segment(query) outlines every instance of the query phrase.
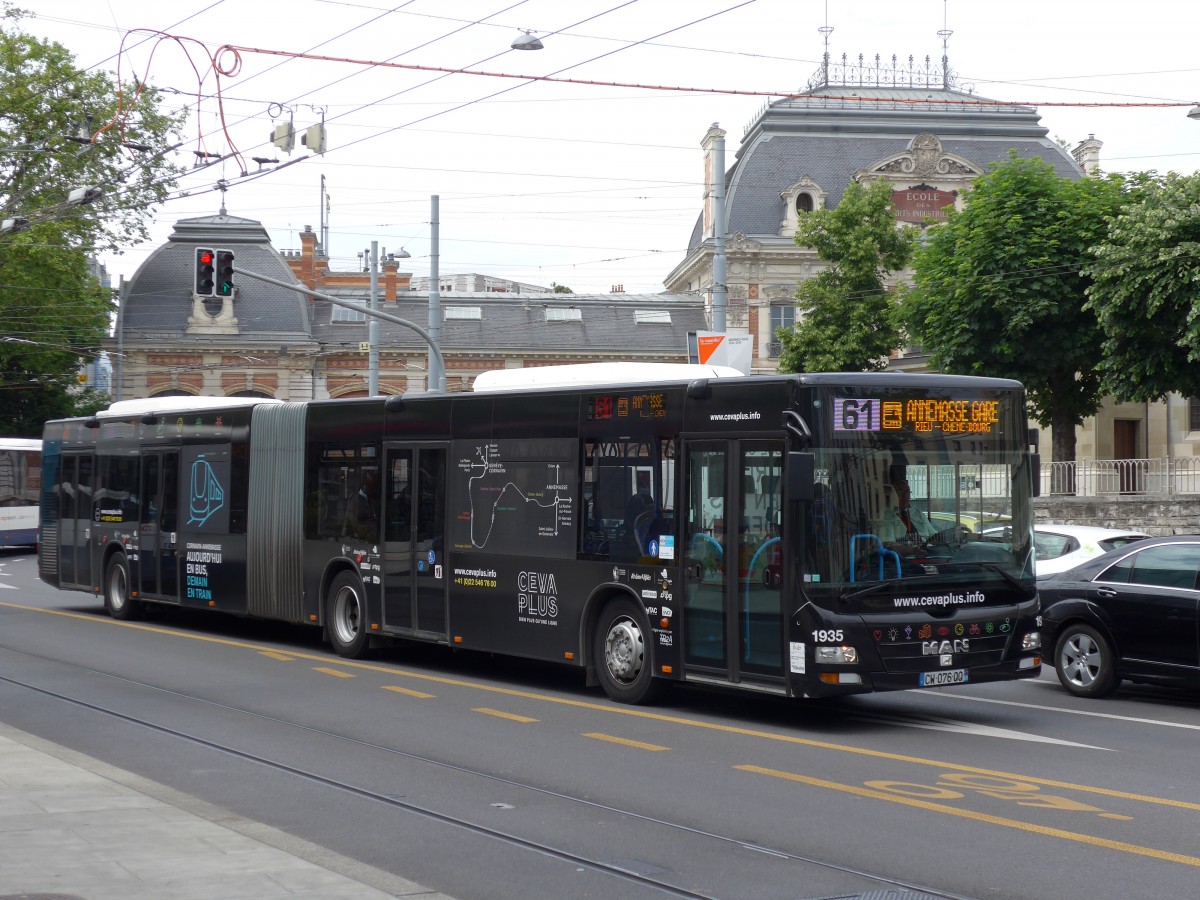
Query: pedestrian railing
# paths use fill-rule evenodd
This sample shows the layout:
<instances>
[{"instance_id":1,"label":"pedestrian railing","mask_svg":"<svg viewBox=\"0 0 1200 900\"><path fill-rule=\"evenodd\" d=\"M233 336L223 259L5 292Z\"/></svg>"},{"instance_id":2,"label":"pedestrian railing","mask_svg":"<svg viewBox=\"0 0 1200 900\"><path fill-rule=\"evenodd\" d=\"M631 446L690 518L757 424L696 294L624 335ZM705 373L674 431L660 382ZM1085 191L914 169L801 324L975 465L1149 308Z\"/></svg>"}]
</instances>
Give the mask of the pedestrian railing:
<instances>
[{"instance_id":1,"label":"pedestrian railing","mask_svg":"<svg viewBox=\"0 0 1200 900\"><path fill-rule=\"evenodd\" d=\"M1068 462L1043 462L1041 468L1041 492L1043 496L1107 496L1118 495L1171 496L1200 494L1200 457L1166 457L1147 459L1087 460Z\"/></svg>"}]
</instances>

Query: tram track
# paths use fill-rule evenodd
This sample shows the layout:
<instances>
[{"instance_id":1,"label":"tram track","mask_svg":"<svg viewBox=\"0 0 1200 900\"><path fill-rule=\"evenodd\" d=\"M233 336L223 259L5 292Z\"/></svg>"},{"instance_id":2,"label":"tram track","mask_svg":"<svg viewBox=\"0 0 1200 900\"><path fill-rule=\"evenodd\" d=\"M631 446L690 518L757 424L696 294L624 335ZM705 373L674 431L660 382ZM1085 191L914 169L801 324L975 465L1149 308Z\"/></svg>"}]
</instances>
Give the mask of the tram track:
<instances>
[{"instance_id":1,"label":"tram track","mask_svg":"<svg viewBox=\"0 0 1200 900\"><path fill-rule=\"evenodd\" d=\"M751 843L734 836L698 828L465 766L209 699L0 643L2 650L92 676L111 679L136 688L156 692L184 702L198 704L371 751L544 796L562 802L672 830L681 834L868 881L890 890L898 889L928 898L971 900L965 896L947 893L880 874L811 857L778 848ZM508 833L458 815L453 815L320 773L311 768L296 766L138 716L0 673L0 682L227 756L401 812L430 820L525 851L532 852L674 897L716 900L714 895L692 891L665 880L565 848Z\"/></svg>"}]
</instances>

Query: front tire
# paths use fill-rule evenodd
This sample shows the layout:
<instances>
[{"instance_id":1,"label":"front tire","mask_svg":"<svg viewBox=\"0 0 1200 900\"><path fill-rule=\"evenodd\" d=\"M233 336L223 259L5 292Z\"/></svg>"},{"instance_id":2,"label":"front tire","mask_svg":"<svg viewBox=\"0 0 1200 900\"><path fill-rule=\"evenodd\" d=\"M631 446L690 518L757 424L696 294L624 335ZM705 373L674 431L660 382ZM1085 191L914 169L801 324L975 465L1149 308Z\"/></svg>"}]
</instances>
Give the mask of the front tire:
<instances>
[{"instance_id":1,"label":"front tire","mask_svg":"<svg viewBox=\"0 0 1200 900\"><path fill-rule=\"evenodd\" d=\"M1080 623L1074 623L1065 627L1056 644L1054 662L1057 675L1064 688L1074 695L1089 698L1100 698L1112 693L1117 687L1120 681L1116 671L1116 656L1110 641L1094 628Z\"/></svg>"},{"instance_id":2,"label":"front tire","mask_svg":"<svg viewBox=\"0 0 1200 900\"><path fill-rule=\"evenodd\" d=\"M342 572L336 576L331 585L327 599L326 614L327 632L334 650L341 656L347 658L361 658L366 657L369 643L365 594L361 582L352 572Z\"/></svg>"},{"instance_id":3,"label":"front tire","mask_svg":"<svg viewBox=\"0 0 1200 900\"><path fill-rule=\"evenodd\" d=\"M653 678L646 640L651 633L642 610L628 599L617 599L608 602L604 607L593 634L593 658L598 676L605 693L613 700L630 704L648 704L663 694L669 683Z\"/></svg>"},{"instance_id":4,"label":"front tire","mask_svg":"<svg viewBox=\"0 0 1200 900\"><path fill-rule=\"evenodd\" d=\"M114 619L126 621L140 618L144 611L142 603L131 596L128 563L124 553L115 553L109 557L105 567L104 586L103 594L106 611Z\"/></svg>"}]
</instances>

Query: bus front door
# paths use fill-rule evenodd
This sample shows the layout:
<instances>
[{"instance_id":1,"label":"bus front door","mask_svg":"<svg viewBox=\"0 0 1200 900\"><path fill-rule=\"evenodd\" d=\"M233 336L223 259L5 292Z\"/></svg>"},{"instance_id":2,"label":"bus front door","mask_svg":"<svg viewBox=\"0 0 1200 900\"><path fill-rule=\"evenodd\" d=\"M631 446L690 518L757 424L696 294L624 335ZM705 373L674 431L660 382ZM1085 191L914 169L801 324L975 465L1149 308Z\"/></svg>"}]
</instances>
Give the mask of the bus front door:
<instances>
[{"instance_id":1,"label":"bus front door","mask_svg":"<svg viewBox=\"0 0 1200 900\"><path fill-rule=\"evenodd\" d=\"M783 683L783 604L779 581L781 546L779 536L783 450L781 440L690 441L686 451L685 519L687 529L684 553L688 577L684 615L685 663L695 676L738 682L749 680Z\"/></svg>"},{"instance_id":2,"label":"bus front door","mask_svg":"<svg viewBox=\"0 0 1200 900\"><path fill-rule=\"evenodd\" d=\"M383 512L384 548L384 628L390 632L409 633L431 638L446 637L445 494L447 447L421 444L408 446L388 445L385 449L385 474Z\"/></svg>"},{"instance_id":3,"label":"bus front door","mask_svg":"<svg viewBox=\"0 0 1200 900\"><path fill-rule=\"evenodd\" d=\"M179 496L179 453L174 451L148 453L142 456L139 514L139 587L141 594L163 599L179 601L179 564L177 539Z\"/></svg>"}]
</instances>

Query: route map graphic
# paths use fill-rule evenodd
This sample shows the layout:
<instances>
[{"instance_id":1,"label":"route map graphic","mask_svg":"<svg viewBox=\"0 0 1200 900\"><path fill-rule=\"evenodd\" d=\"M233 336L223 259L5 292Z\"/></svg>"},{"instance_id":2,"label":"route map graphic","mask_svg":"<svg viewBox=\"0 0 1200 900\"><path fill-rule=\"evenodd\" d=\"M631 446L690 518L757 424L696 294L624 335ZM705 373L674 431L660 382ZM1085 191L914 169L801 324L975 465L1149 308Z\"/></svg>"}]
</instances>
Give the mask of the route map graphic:
<instances>
[{"instance_id":1,"label":"route map graphic","mask_svg":"<svg viewBox=\"0 0 1200 900\"><path fill-rule=\"evenodd\" d=\"M575 480L574 441L544 441L503 440L486 443L463 443L455 448L455 483L452 540L456 549L541 556L574 556L576 543L574 504L571 482Z\"/></svg>"}]
</instances>

